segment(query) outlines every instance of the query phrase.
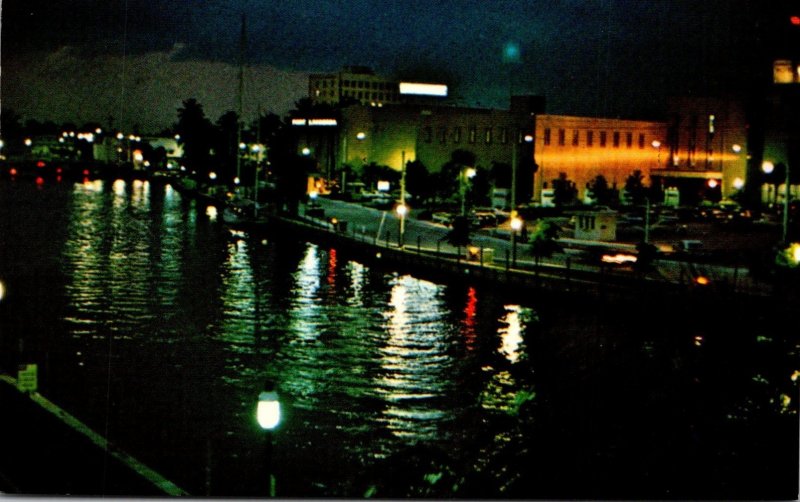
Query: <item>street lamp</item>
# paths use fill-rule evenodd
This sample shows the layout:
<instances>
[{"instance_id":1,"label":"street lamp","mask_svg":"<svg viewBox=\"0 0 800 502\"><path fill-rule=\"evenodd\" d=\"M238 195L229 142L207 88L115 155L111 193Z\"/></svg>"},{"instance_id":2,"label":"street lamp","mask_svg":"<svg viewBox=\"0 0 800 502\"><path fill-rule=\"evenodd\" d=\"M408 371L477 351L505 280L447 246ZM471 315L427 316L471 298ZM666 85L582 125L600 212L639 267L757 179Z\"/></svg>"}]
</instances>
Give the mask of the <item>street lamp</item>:
<instances>
[{"instance_id":1,"label":"street lamp","mask_svg":"<svg viewBox=\"0 0 800 502\"><path fill-rule=\"evenodd\" d=\"M402 248L404 245L404 235L405 231L404 226L404 220L406 215L408 211L408 207L402 202L396 207L396 211L400 219L399 224L400 224L400 228L398 240L398 246Z\"/></svg>"},{"instance_id":2,"label":"street lamp","mask_svg":"<svg viewBox=\"0 0 800 502\"><path fill-rule=\"evenodd\" d=\"M788 221L789 205L790 191L789 187L790 179L790 174L789 165L785 163L785 195L783 203L782 232L782 241L785 245L788 241L787 239L788 235ZM775 167L771 161L764 161L762 164L762 169L764 173L769 174L773 172ZM776 190L776 198L777 196L777 188Z\"/></svg>"},{"instance_id":3,"label":"street lamp","mask_svg":"<svg viewBox=\"0 0 800 502\"><path fill-rule=\"evenodd\" d=\"M466 206L465 202L466 194L467 180L473 178L476 174L476 169L471 167L467 167L462 170L460 178L461 198L461 215L466 217Z\"/></svg>"},{"instance_id":4,"label":"street lamp","mask_svg":"<svg viewBox=\"0 0 800 502\"><path fill-rule=\"evenodd\" d=\"M516 253L517 240L516 236L518 231L522 228L523 224L522 219L515 215L511 217L511 222L512 236L511 234L512 242L512 266L516 267L516 259L517 251Z\"/></svg>"},{"instance_id":5,"label":"street lamp","mask_svg":"<svg viewBox=\"0 0 800 502\"><path fill-rule=\"evenodd\" d=\"M656 169L660 169L660 158L661 142L658 140L653 140L651 144L657 151L657 162Z\"/></svg>"},{"instance_id":6,"label":"street lamp","mask_svg":"<svg viewBox=\"0 0 800 502\"><path fill-rule=\"evenodd\" d=\"M259 394L256 412L256 418L259 425L265 432L265 459L268 477L269 488L269 496L275 497L275 479L271 469L272 446L273 441L272 432L280 425L281 417L281 407L278 395L273 382L267 381L264 386L264 390Z\"/></svg>"}]
</instances>

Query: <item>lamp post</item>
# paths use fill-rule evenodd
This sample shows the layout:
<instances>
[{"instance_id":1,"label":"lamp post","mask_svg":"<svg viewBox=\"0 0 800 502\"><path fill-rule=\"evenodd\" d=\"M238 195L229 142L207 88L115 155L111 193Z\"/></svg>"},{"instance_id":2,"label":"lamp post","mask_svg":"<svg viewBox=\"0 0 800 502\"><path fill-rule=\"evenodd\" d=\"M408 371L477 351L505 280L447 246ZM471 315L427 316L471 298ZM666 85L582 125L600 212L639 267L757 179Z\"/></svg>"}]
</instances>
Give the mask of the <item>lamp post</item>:
<instances>
[{"instance_id":1,"label":"lamp post","mask_svg":"<svg viewBox=\"0 0 800 502\"><path fill-rule=\"evenodd\" d=\"M408 207L401 201L396 208L396 211L399 217L399 227L400 229L398 239L398 246L402 248L404 245L404 232L405 234L404 223L405 217L408 211Z\"/></svg>"},{"instance_id":2,"label":"lamp post","mask_svg":"<svg viewBox=\"0 0 800 502\"><path fill-rule=\"evenodd\" d=\"M789 186L790 180L790 172L788 164L785 164L785 195L783 203L782 232L782 243L786 244L788 240L788 220L789 206L790 190ZM764 161L762 164L762 169L764 173L769 174L774 171L774 164L770 161ZM777 197L777 188L775 194Z\"/></svg>"},{"instance_id":3,"label":"lamp post","mask_svg":"<svg viewBox=\"0 0 800 502\"><path fill-rule=\"evenodd\" d=\"M272 449L273 440L272 435L273 431L279 426L281 419L281 407L278 395L273 382L267 381L264 386L264 390L259 394L256 415L257 422L265 433L265 459L268 477L268 489L270 497L274 497L276 492L275 485L276 485L271 465Z\"/></svg>"},{"instance_id":4,"label":"lamp post","mask_svg":"<svg viewBox=\"0 0 800 502\"><path fill-rule=\"evenodd\" d=\"M462 169L460 178L461 198L461 215L466 217L466 206L465 202L466 196L467 180L473 178L476 174L476 170L471 167L466 167Z\"/></svg>"},{"instance_id":5,"label":"lamp post","mask_svg":"<svg viewBox=\"0 0 800 502\"><path fill-rule=\"evenodd\" d=\"M522 228L523 223L522 219L515 215L511 219L511 226L512 232L511 236L512 242L512 266L516 267L516 257L517 253L516 249L517 245L517 240L516 236L518 231Z\"/></svg>"}]
</instances>

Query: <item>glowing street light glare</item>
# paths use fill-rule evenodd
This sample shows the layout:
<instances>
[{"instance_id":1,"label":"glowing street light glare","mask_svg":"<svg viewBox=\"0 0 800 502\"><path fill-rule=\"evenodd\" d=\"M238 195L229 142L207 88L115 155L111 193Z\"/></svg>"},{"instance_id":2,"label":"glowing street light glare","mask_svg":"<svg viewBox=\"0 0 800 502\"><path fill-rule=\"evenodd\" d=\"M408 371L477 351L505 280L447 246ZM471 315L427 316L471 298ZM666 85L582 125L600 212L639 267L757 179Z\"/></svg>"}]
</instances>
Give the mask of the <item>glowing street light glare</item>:
<instances>
[{"instance_id":1,"label":"glowing street light glare","mask_svg":"<svg viewBox=\"0 0 800 502\"><path fill-rule=\"evenodd\" d=\"M367 135L363 132L359 132L356 134L356 138L359 140L364 140L366 136Z\"/></svg>"},{"instance_id":2,"label":"glowing street light glare","mask_svg":"<svg viewBox=\"0 0 800 502\"><path fill-rule=\"evenodd\" d=\"M529 134L528 134L524 136L524 140L526 143L530 143L533 142L533 135Z\"/></svg>"},{"instance_id":3,"label":"glowing street light glare","mask_svg":"<svg viewBox=\"0 0 800 502\"><path fill-rule=\"evenodd\" d=\"M470 167L465 170L465 176L468 178L473 178L476 174L476 169Z\"/></svg>"},{"instance_id":4,"label":"glowing street light glare","mask_svg":"<svg viewBox=\"0 0 800 502\"><path fill-rule=\"evenodd\" d=\"M31 146L32 144L32 140L29 138L25 138L24 143L27 146Z\"/></svg>"},{"instance_id":5,"label":"glowing street light glare","mask_svg":"<svg viewBox=\"0 0 800 502\"><path fill-rule=\"evenodd\" d=\"M714 187L715 189L718 185L718 181L715 179L709 179L707 183L708 187L713 189Z\"/></svg>"},{"instance_id":6,"label":"glowing street light glare","mask_svg":"<svg viewBox=\"0 0 800 502\"><path fill-rule=\"evenodd\" d=\"M737 144L733 144L731 148L734 153L740 153L742 149L741 145Z\"/></svg>"},{"instance_id":7,"label":"glowing street light glare","mask_svg":"<svg viewBox=\"0 0 800 502\"><path fill-rule=\"evenodd\" d=\"M511 227L515 232L520 230L522 227L522 219L519 219L521 218L514 216L511 220Z\"/></svg>"},{"instance_id":8,"label":"glowing street light glare","mask_svg":"<svg viewBox=\"0 0 800 502\"><path fill-rule=\"evenodd\" d=\"M0 300L1 302L4 297L5 293L5 289L4 285L2 281L0 281Z\"/></svg>"},{"instance_id":9,"label":"glowing street light glare","mask_svg":"<svg viewBox=\"0 0 800 502\"><path fill-rule=\"evenodd\" d=\"M256 416L258 422L262 429L269 430L273 430L279 425L281 418L281 408L276 391L262 391L259 395Z\"/></svg>"},{"instance_id":10,"label":"glowing street light glare","mask_svg":"<svg viewBox=\"0 0 800 502\"><path fill-rule=\"evenodd\" d=\"M660 148L661 144L662 143L658 140L653 140L651 144L654 148Z\"/></svg>"},{"instance_id":11,"label":"glowing street light glare","mask_svg":"<svg viewBox=\"0 0 800 502\"><path fill-rule=\"evenodd\" d=\"M215 180L217 178L217 174L213 171L209 173L209 177L211 180Z\"/></svg>"},{"instance_id":12,"label":"glowing street light glare","mask_svg":"<svg viewBox=\"0 0 800 502\"><path fill-rule=\"evenodd\" d=\"M738 177L733 180L733 187L738 190L739 189L743 188L744 184L744 180L742 178Z\"/></svg>"},{"instance_id":13,"label":"glowing street light glare","mask_svg":"<svg viewBox=\"0 0 800 502\"><path fill-rule=\"evenodd\" d=\"M408 207L404 204L399 204L396 209L397 214L401 217L405 217L408 211Z\"/></svg>"},{"instance_id":14,"label":"glowing street light glare","mask_svg":"<svg viewBox=\"0 0 800 502\"><path fill-rule=\"evenodd\" d=\"M767 174L769 174L773 172L775 167L772 161L764 161L762 164L762 171Z\"/></svg>"},{"instance_id":15,"label":"glowing street light glare","mask_svg":"<svg viewBox=\"0 0 800 502\"><path fill-rule=\"evenodd\" d=\"M234 184L239 185L241 181L239 177L237 177L239 176L235 177L233 181L234 181Z\"/></svg>"},{"instance_id":16,"label":"glowing street light glare","mask_svg":"<svg viewBox=\"0 0 800 502\"><path fill-rule=\"evenodd\" d=\"M310 148L306 147L304 147L301 151L304 156L306 156L310 155L311 152Z\"/></svg>"}]
</instances>

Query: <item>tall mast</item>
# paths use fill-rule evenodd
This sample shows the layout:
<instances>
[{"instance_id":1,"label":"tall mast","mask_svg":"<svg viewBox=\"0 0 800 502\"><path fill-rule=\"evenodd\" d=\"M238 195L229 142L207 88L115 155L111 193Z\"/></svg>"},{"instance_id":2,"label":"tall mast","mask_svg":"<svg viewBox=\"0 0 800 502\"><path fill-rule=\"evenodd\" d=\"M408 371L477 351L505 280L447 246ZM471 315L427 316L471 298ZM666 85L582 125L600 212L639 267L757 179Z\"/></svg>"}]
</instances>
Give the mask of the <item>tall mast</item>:
<instances>
[{"instance_id":1,"label":"tall mast","mask_svg":"<svg viewBox=\"0 0 800 502\"><path fill-rule=\"evenodd\" d=\"M241 23L241 32L239 56L238 90L237 95L237 139L235 148L236 154L236 174L237 180L240 180L241 174L241 152L240 145L242 141L242 124L243 102L244 74L244 66L246 39L246 28L245 15L243 12Z\"/></svg>"}]
</instances>

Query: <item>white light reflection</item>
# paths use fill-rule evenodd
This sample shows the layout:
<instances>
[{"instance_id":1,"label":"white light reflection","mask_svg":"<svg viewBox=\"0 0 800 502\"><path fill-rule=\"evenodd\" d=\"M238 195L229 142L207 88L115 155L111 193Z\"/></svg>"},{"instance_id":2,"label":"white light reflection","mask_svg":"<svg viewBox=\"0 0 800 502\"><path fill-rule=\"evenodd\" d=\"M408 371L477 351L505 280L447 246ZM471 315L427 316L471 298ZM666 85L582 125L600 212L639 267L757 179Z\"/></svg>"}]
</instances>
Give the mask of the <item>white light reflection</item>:
<instances>
[{"instance_id":1,"label":"white light reflection","mask_svg":"<svg viewBox=\"0 0 800 502\"><path fill-rule=\"evenodd\" d=\"M500 353L512 363L516 363L519 359L520 355L520 347L523 340L521 335L522 327L521 312L523 308L519 305L505 305L506 315L500 319L501 326L498 330L501 340Z\"/></svg>"},{"instance_id":2,"label":"white light reflection","mask_svg":"<svg viewBox=\"0 0 800 502\"><path fill-rule=\"evenodd\" d=\"M207 206L206 210L206 214L209 218L212 221L216 221L216 220L218 216L218 211L216 207L214 206Z\"/></svg>"},{"instance_id":3,"label":"white light reflection","mask_svg":"<svg viewBox=\"0 0 800 502\"><path fill-rule=\"evenodd\" d=\"M452 357L449 353L450 345L456 341L448 335L439 298L440 286L408 276L396 277L392 288L389 309L384 313L387 323L388 338L384 347L380 348L382 375L376 382L378 391L387 403L383 413L387 429L394 435L408 439L425 440L440 438L443 432L438 427L439 422L446 414L437 401L455 384L447 377L451 374Z\"/></svg>"}]
</instances>

